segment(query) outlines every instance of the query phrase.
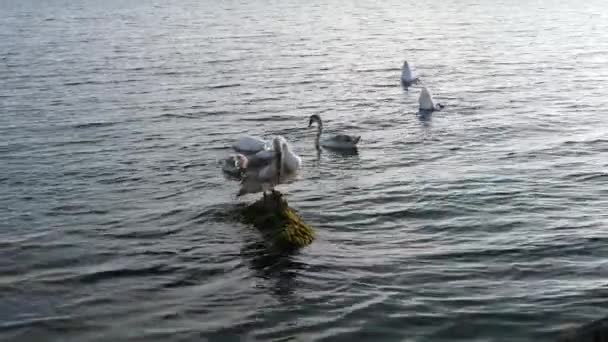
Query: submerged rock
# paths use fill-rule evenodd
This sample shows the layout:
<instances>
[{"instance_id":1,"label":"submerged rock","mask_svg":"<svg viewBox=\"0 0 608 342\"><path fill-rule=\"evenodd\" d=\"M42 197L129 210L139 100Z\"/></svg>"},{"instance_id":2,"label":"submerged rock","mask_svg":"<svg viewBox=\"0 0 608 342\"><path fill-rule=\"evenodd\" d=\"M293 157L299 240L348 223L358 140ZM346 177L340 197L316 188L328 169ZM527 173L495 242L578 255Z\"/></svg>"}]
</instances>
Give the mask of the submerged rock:
<instances>
[{"instance_id":1,"label":"submerged rock","mask_svg":"<svg viewBox=\"0 0 608 342\"><path fill-rule=\"evenodd\" d=\"M253 203L245 208L243 213L246 222L252 224L262 232L271 244L283 249L300 248L309 245L314 239L314 230L304 222L294 209L291 208L281 194L277 191L273 191L271 194Z\"/></svg>"}]
</instances>

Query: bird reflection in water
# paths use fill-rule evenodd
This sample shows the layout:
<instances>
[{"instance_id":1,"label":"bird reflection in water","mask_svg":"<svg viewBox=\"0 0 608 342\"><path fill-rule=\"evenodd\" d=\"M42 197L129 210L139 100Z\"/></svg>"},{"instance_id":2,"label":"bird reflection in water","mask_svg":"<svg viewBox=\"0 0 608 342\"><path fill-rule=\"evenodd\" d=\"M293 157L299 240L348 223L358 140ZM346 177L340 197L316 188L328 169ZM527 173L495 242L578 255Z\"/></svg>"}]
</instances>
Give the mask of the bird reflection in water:
<instances>
[{"instance_id":1,"label":"bird reflection in water","mask_svg":"<svg viewBox=\"0 0 608 342\"><path fill-rule=\"evenodd\" d=\"M264 279L268 285L264 286L269 289L281 302L292 303L296 301L295 293L297 288L297 279L298 271L304 269L305 264L294 260L295 250L290 251L278 250L261 241L245 244L241 250L241 255L258 278Z\"/></svg>"},{"instance_id":2,"label":"bird reflection in water","mask_svg":"<svg viewBox=\"0 0 608 342\"><path fill-rule=\"evenodd\" d=\"M358 149L355 147L356 148L348 149L326 149L327 155L334 157L343 158L358 157L359 155ZM316 161L319 162L323 151L323 149L318 147L316 149Z\"/></svg>"}]
</instances>

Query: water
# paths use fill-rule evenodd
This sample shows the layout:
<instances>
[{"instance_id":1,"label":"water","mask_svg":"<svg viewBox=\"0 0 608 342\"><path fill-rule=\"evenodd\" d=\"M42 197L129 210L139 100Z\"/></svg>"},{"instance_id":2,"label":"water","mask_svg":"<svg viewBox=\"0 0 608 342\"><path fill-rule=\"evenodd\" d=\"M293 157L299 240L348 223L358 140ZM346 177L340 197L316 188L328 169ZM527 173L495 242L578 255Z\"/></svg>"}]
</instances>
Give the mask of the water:
<instances>
[{"instance_id":1,"label":"water","mask_svg":"<svg viewBox=\"0 0 608 342\"><path fill-rule=\"evenodd\" d=\"M0 339L10 341L199 341L265 340L374 341L551 341L565 328L608 315L608 172L608 132L606 84L608 80L608 12L603 1L365 1L341 2L328 0L298 1L59 1L7 0L0 2L0 186ZM270 255L258 231L235 218L240 207L258 197L234 198L239 186L222 178L217 163L235 137L245 133L263 136L284 135L304 160L299 181L281 188L294 208L316 229L316 242L292 256ZM359 155L316 154L307 116L317 113L324 117L326 129L362 135ZM423 119L416 114L419 85L405 92L398 82L404 58L446 109Z\"/></svg>"}]
</instances>

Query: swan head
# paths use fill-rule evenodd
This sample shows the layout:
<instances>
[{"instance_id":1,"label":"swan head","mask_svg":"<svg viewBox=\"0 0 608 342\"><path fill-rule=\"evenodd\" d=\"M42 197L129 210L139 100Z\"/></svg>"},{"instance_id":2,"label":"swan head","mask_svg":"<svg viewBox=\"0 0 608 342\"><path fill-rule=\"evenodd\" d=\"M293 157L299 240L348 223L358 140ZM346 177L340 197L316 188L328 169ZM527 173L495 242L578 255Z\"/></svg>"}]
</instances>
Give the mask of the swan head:
<instances>
[{"instance_id":1,"label":"swan head","mask_svg":"<svg viewBox=\"0 0 608 342\"><path fill-rule=\"evenodd\" d=\"M308 127L311 127L313 123L317 122L315 123L321 124L322 121L321 120L320 116L316 114L312 114L309 119L309 123Z\"/></svg>"},{"instance_id":2,"label":"swan head","mask_svg":"<svg viewBox=\"0 0 608 342\"><path fill-rule=\"evenodd\" d=\"M282 136L278 136L273 139L273 147L276 154L276 167L277 183L278 183L281 177L281 173L283 165L283 142L287 143L286 142L285 138L282 137Z\"/></svg>"},{"instance_id":3,"label":"swan head","mask_svg":"<svg viewBox=\"0 0 608 342\"><path fill-rule=\"evenodd\" d=\"M248 165L248 160L246 156L242 154L236 154L234 158L236 168L239 169L246 169Z\"/></svg>"}]
</instances>

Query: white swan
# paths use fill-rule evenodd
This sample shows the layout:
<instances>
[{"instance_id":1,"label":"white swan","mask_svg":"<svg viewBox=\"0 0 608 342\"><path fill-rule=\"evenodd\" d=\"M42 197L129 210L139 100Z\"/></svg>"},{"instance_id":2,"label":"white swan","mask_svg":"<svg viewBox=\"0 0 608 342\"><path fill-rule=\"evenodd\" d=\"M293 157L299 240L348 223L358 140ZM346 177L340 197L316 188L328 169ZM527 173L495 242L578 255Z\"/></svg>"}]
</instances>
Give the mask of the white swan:
<instances>
[{"instance_id":1,"label":"white swan","mask_svg":"<svg viewBox=\"0 0 608 342\"><path fill-rule=\"evenodd\" d=\"M233 149L238 152L247 154L256 153L268 149L268 143L262 139L250 136L245 136L238 139L232 146Z\"/></svg>"},{"instance_id":2,"label":"white swan","mask_svg":"<svg viewBox=\"0 0 608 342\"><path fill-rule=\"evenodd\" d=\"M289 180L297 174L301 167L301 158L296 154L292 150L286 139L281 136L273 138L273 148L274 150L272 158L261 158L256 154L248 156L241 154L237 154L226 159L222 168L224 172L241 180L241 187L237 195L238 196L250 193L264 192L264 196L266 191L273 190L276 185L283 183Z\"/></svg>"},{"instance_id":3,"label":"white swan","mask_svg":"<svg viewBox=\"0 0 608 342\"><path fill-rule=\"evenodd\" d=\"M444 106L440 104L435 104L432 96L426 87L422 87L421 92L419 98L419 110L423 112L430 112L438 110L440 110L445 107Z\"/></svg>"},{"instance_id":4,"label":"white swan","mask_svg":"<svg viewBox=\"0 0 608 342\"><path fill-rule=\"evenodd\" d=\"M274 188L280 181L282 165L281 141L276 137L273 141L273 146L276 153L275 158L267 160L262 159L248 158L241 154L237 155L235 159L235 165L242 177L241 185L236 197L251 193L263 192L265 197L267 191L274 190Z\"/></svg>"},{"instance_id":5,"label":"white swan","mask_svg":"<svg viewBox=\"0 0 608 342\"><path fill-rule=\"evenodd\" d=\"M321 138L323 127L322 121L319 115L314 114L309 117L309 127L311 127L313 123L317 122L317 134L316 138L315 143L317 147L321 146L332 149L355 149L357 144L360 140L361 136L354 136L342 134L335 135L327 137Z\"/></svg>"},{"instance_id":6,"label":"white swan","mask_svg":"<svg viewBox=\"0 0 608 342\"><path fill-rule=\"evenodd\" d=\"M273 141L273 149L269 150L265 149L254 154L250 154L238 153L229 157L222 161L222 170L229 175L237 177L243 176L246 169L256 169L267 166L279 157L275 150L281 148L282 166L287 174L295 173L301 168L301 159L298 155L294 153L286 139L281 136L277 136Z\"/></svg>"},{"instance_id":7,"label":"white swan","mask_svg":"<svg viewBox=\"0 0 608 342\"><path fill-rule=\"evenodd\" d=\"M413 76L413 74L411 70L407 61L404 61L403 67L402 68L401 81L404 86L409 86L418 81L418 78Z\"/></svg>"}]
</instances>

